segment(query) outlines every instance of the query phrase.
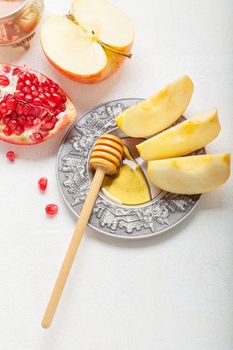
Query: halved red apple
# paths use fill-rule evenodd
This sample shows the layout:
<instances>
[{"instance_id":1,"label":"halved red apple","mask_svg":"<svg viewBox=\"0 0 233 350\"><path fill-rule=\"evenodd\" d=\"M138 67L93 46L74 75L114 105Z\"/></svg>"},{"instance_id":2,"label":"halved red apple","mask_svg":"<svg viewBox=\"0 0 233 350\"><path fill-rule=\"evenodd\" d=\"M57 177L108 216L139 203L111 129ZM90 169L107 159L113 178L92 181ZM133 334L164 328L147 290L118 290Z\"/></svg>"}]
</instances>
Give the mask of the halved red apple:
<instances>
[{"instance_id":1,"label":"halved red apple","mask_svg":"<svg viewBox=\"0 0 233 350\"><path fill-rule=\"evenodd\" d=\"M120 66L126 57L131 57L130 52L134 37L134 32L133 27L128 17L118 8L105 0L74 0L71 9L71 14L67 16L51 16L46 19L42 25L41 32L41 42L44 53L50 62L62 73L68 77L83 83L94 83L102 81L114 73Z\"/></svg>"}]
</instances>

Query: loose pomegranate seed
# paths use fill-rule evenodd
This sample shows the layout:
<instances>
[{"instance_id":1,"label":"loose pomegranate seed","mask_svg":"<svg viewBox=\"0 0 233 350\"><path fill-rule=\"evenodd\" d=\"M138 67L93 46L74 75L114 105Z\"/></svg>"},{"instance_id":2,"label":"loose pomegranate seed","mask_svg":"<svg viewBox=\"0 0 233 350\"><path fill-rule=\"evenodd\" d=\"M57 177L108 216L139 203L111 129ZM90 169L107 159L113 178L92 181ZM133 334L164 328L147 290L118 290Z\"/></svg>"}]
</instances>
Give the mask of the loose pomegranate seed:
<instances>
[{"instance_id":1,"label":"loose pomegranate seed","mask_svg":"<svg viewBox=\"0 0 233 350\"><path fill-rule=\"evenodd\" d=\"M29 103L31 103L33 99L33 98L31 94L27 94L25 97L25 101Z\"/></svg>"},{"instance_id":2,"label":"loose pomegranate seed","mask_svg":"<svg viewBox=\"0 0 233 350\"><path fill-rule=\"evenodd\" d=\"M55 204L50 204L45 207L45 212L46 210L47 215L52 216L56 215L58 211L58 206Z\"/></svg>"},{"instance_id":3,"label":"loose pomegranate seed","mask_svg":"<svg viewBox=\"0 0 233 350\"><path fill-rule=\"evenodd\" d=\"M39 179L38 182L39 189L43 192L45 191L47 187L48 179L45 177L43 177Z\"/></svg>"},{"instance_id":4,"label":"loose pomegranate seed","mask_svg":"<svg viewBox=\"0 0 233 350\"><path fill-rule=\"evenodd\" d=\"M14 97L18 100L24 100L24 96L25 96L23 92L16 92L15 94L14 92Z\"/></svg>"},{"instance_id":5,"label":"loose pomegranate seed","mask_svg":"<svg viewBox=\"0 0 233 350\"><path fill-rule=\"evenodd\" d=\"M10 83L9 79L4 75L0 75L0 86L5 87L9 85Z\"/></svg>"},{"instance_id":6,"label":"loose pomegranate seed","mask_svg":"<svg viewBox=\"0 0 233 350\"><path fill-rule=\"evenodd\" d=\"M0 121L3 117L3 116L1 112L0 113Z\"/></svg>"},{"instance_id":7,"label":"loose pomegranate seed","mask_svg":"<svg viewBox=\"0 0 233 350\"><path fill-rule=\"evenodd\" d=\"M6 153L6 157L10 162L14 162L16 157L15 158L15 153L13 151L9 151Z\"/></svg>"},{"instance_id":8,"label":"loose pomegranate seed","mask_svg":"<svg viewBox=\"0 0 233 350\"><path fill-rule=\"evenodd\" d=\"M2 131L6 136L8 136L12 135L13 131L10 127L6 126Z\"/></svg>"}]
</instances>

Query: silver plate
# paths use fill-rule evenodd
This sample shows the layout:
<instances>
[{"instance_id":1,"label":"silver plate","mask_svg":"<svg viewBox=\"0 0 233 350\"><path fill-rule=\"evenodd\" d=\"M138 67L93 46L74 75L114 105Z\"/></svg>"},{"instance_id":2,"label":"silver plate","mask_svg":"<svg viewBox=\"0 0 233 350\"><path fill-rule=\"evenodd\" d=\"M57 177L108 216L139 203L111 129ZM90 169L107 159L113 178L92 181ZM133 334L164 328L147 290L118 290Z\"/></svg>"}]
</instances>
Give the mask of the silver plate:
<instances>
[{"instance_id":1,"label":"silver plate","mask_svg":"<svg viewBox=\"0 0 233 350\"><path fill-rule=\"evenodd\" d=\"M112 132L116 133L117 129L114 118L125 109L143 100L131 98L117 100L102 104L89 111L72 126L65 136L59 149L56 166L58 183L63 197L65 201L74 214L79 216L82 207L92 178L92 175L88 166L90 153L95 142L101 134ZM89 221L89 226L100 232L111 236L130 239L151 237L162 233L173 227L186 218L196 205L201 195L183 195L166 192L160 192L149 202L142 205L134 206L130 206L117 204L109 200L100 192L97 199ZM204 153L203 149L194 153Z\"/></svg>"}]
</instances>

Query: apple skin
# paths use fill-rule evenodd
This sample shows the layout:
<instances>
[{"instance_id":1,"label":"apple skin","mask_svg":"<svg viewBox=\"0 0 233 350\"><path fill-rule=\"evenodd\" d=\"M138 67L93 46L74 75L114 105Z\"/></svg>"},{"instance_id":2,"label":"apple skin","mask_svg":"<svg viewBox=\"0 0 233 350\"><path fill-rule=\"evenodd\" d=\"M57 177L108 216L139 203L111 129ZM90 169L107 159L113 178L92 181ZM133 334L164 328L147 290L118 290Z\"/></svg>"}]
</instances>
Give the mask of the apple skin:
<instances>
[{"instance_id":1,"label":"apple skin","mask_svg":"<svg viewBox=\"0 0 233 350\"><path fill-rule=\"evenodd\" d=\"M118 71L118 70L127 57L120 54L115 53L110 50L106 48L104 48L105 52L107 56L107 62L106 66L102 70L95 74L87 75L81 75L75 74L69 71L67 71L58 66L58 65L49 58L44 50L42 45L41 45L44 53L47 59L56 70L57 70L65 76L70 79L81 83L88 84L92 84L99 83L106 79ZM124 48L118 48L116 49L124 54L130 54L133 43L133 41L131 44Z\"/></svg>"}]
</instances>

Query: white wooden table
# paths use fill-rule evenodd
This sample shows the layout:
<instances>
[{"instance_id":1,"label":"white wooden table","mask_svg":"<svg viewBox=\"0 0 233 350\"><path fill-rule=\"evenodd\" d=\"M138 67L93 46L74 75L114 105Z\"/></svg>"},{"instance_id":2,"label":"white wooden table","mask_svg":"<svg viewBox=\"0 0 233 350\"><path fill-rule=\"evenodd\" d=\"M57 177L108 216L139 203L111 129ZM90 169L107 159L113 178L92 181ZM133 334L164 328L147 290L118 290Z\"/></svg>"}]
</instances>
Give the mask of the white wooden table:
<instances>
[{"instance_id":1,"label":"white wooden table","mask_svg":"<svg viewBox=\"0 0 233 350\"><path fill-rule=\"evenodd\" d=\"M5 143L0 143L0 322L0 350L219 350L233 350L233 251L232 180L214 192L203 195L197 208L187 220L169 232L156 238L142 241L122 241L103 236L89 229L82 243L52 329L44 330L39 326L52 286L75 224L75 220L60 196L55 179L55 158L62 135L39 146L27 147L14 147ZM46 74L62 85L73 100L80 115L95 105L115 98L148 96L167 83L183 74L190 74L195 84L195 91L186 116L218 106L222 127L221 135L206 149L212 152L232 151L233 129L232 97L233 93L233 81L232 18L233 4L231 0L163 0L127 1L115 0L116 4L128 13L135 25L136 37L132 60L125 63L119 73L101 84L92 86L78 84L63 77L48 64L41 50L38 35L34 38L31 49L27 52L17 49L0 49L0 61L17 64L25 64ZM46 0L44 15L67 12L69 7L68 1ZM58 203L60 210L59 215L52 219L46 218L43 207L50 202ZM46 194L40 194L37 189L37 180L42 176L49 177L49 187ZM5 152L11 149L17 153L16 164L9 164L5 158Z\"/></svg>"}]
</instances>

